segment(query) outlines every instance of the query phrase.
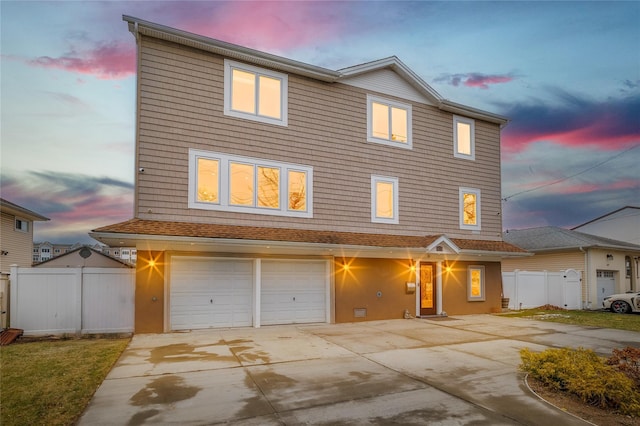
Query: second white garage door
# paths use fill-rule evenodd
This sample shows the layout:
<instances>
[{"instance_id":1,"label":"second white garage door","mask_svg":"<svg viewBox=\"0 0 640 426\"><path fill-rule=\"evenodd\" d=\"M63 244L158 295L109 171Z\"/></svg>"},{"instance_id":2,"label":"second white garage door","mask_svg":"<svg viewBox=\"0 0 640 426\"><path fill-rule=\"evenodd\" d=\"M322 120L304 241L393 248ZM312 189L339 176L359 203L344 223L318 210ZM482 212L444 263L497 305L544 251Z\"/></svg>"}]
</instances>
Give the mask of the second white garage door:
<instances>
[{"instance_id":1,"label":"second white garage door","mask_svg":"<svg viewBox=\"0 0 640 426\"><path fill-rule=\"evenodd\" d=\"M173 257L171 261L170 292L171 330L199 329L217 327L228 327L251 326L253 322L253 261L249 260L201 258L197 257Z\"/></svg>"},{"instance_id":2,"label":"second white garage door","mask_svg":"<svg viewBox=\"0 0 640 426\"><path fill-rule=\"evenodd\" d=\"M261 324L265 325L320 322L327 322L328 261L322 260L262 260L261 265Z\"/></svg>"}]
</instances>

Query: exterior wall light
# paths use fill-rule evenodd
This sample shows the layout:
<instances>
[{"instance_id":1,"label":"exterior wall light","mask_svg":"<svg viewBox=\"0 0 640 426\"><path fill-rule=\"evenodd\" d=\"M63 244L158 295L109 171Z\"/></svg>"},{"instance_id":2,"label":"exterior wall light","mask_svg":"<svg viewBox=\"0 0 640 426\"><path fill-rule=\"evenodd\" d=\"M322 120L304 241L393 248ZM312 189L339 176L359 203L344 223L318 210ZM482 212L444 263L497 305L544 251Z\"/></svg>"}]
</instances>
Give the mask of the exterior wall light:
<instances>
[{"instance_id":1,"label":"exterior wall light","mask_svg":"<svg viewBox=\"0 0 640 426\"><path fill-rule=\"evenodd\" d=\"M607 254L606 257L607 261L612 261L613 259L613 255L611 254Z\"/></svg>"}]
</instances>

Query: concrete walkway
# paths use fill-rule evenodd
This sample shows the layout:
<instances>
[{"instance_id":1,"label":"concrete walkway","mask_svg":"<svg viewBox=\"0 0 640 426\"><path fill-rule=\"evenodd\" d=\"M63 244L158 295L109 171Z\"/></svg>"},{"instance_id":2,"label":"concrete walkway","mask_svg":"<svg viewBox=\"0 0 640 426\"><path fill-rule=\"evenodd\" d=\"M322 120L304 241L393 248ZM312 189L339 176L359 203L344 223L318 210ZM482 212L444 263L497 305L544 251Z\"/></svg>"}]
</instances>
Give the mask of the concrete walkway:
<instances>
[{"instance_id":1,"label":"concrete walkway","mask_svg":"<svg viewBox=\"0 0 640 426\"><path fill-rule=\"evenodd\" d=\"M179 333L136 335L97 392L80 420L79 425L133 425L156 424L207 425L223 424L244 425L426 425L582 425L586 423L540 400L528 390L518 369L520 348L527 347L537 352L550 347L585 347L607 357L613 348L640 347L640 333L584 327L488 315L471 315L434 319L393 320L355 323L232 329L217 329Z\"/></svg>"}]
</instances>

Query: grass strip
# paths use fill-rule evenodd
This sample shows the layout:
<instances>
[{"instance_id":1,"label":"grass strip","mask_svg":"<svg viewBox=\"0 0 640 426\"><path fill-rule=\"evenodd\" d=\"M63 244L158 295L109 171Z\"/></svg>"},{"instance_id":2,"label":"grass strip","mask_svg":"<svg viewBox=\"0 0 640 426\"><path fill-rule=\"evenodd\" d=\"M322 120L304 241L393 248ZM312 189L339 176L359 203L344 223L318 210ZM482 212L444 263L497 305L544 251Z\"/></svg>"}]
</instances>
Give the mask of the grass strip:
<instances>
[{"instance_id":1,"label":"grass strip","mask_svg":"<svg viewBox=\"0 0 640 426\"><path fill-rule=\"evenodd\" d=\"M81 339L54 341L40 341L14 344L0 348L0 422L3 426L16 425L70 425L75 423L94 394L130 340L126 339Z\"/></svg>"},{"instance_id":2,"label":"grass strip","mask_svg":"<svg viewBox=\"0 0 640 426\"><path fill-rule=\"evenodd\" d=\"M616 314L606 311L570 310L558 310L538 309L534 308L507 313L499 315L510 317L518 317L576 325L625 330L634 331L640 331L640 315L636 314Z\"/></svg>"}]
</instances>

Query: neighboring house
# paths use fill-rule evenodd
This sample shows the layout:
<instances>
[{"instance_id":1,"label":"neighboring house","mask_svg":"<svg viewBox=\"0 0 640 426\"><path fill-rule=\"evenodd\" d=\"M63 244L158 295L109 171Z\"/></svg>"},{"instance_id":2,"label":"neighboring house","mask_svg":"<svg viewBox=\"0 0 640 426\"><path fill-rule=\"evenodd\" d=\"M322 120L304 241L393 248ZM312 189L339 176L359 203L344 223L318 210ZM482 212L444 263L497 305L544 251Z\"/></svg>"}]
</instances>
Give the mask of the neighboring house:
<instances>
[{"instance_id":1,"label":"neighboring house","mask_svg":"<svg viewBox=\"0 0 640 426\"><path fill-rule=\"evenodd\" d=\"M0 272L7 275L10 271L10 266L13 264L24 267L31 266L32 262L33 242L33 225L34 221L48 221L48 218L4 199L0 199L1 224L0 241Z\"/></svg>"},{"instance_id":2,"label":"neighboring house","mask_svg":"<svg viewBox=\"0 0 640 426\"><path fill-rule=\"evenodd\" d=\"M500 130L507 118L445 100L395 56L334 71L125 16L138 47L136 169L134 219L93 230L91 236L106 245L137 248L136 332L158 332L185 329L321 322L345 322L427 315L485 313L501 309L501 258L528 254L501 240Z\"/></svg>"},{"instance_id":3,"label":"neighboring house","mask_svg":"<svg viewBox=\"0 0 640 426\"><path fill-rule=\"evenodd\" d=\"M583 307L587 309L601 309L603 298L609 295L629 291L640 291L640 274L638 270L638 258L640 254L640 246L629 243L556 227L552 226L519 230L510 230L503 235L505 241L535 254L531 257L514 259L503 259L502 270L507 273L515 270L556 272L574 269L582 274L582 293Z\"/></svg>"},{"instance_id":4,"label":"neighboring house","mask_svg":"<svg viewBox=\"0 0 640 426\"><path fill-rule=\"evenodd\" d=\"M38 263L43 262L64 254L71 251L82 247L81 243L69 244L57 244L46 241L42 242L35 242L33 245L33 262Z\"/></svg>"},{"instance_id":5,"label":"neighboring house","mask_svg":"<svg viewBox=\"0 0 640 426\"><path fill-rule=\"evenodd\" d=\"M573 230L585 233L627 242L633 244L640 245L640 207L627 206L572 228Z\"/></svg>"},{"instance_id":6,"label":"neighboring house","mask_svg":"<svg viewBox=\"0 0 640 426\"><path fill-rule=\"evenodd\" d=\"M121 260L129 264L134 265L136 264L137 256L137 249L134 247L117 247L101 246L97 245L93 247L99 251L105 254L110 256Z\"/></svg>"},{"instance_id":7,"label":"neighboring house","mask_svg":"<svg viewBox=\"0 0 640 426\"><path fill-rule=\"evenodd\" d=\"M33 267L52 268L52 267L59 268L87 267L110 268L131 268L131 265L118 259L116 259L90 247L78 247L73 250L40 263Z\"/></svg>"}]
</instances>

